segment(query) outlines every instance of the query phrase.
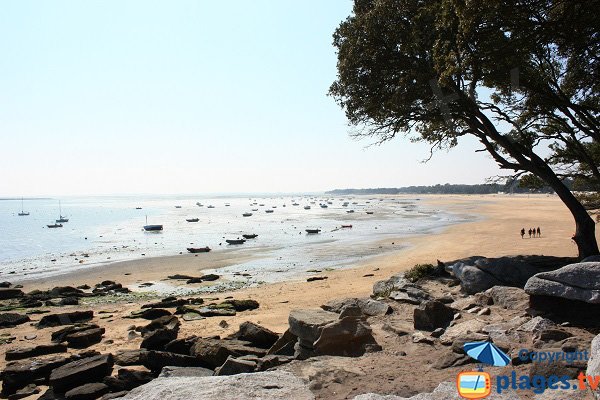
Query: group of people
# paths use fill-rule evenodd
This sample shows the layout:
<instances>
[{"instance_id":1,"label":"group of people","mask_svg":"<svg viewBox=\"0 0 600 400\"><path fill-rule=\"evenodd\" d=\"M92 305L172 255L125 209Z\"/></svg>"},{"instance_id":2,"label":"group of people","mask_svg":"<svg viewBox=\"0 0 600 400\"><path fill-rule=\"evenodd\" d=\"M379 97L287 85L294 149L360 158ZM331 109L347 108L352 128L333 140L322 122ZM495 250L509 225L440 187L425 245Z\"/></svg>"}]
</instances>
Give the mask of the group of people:
<instances>
[{"instance_id":1,"label":"group of people","mask_svg":"<svg viewBox=\"0 0 600 400\"><path fill-rule=\"evenodd\" d=\"M541 237L541 232L540 227L537 227L537 229L535 228L530 228L527 232L529 234L529 238L531 238L533 234L534 239L536 237ZM522 239L523 239L526 233L525 227L524 229L523 227L520 232Z\"/></svg>"}]
</instances>

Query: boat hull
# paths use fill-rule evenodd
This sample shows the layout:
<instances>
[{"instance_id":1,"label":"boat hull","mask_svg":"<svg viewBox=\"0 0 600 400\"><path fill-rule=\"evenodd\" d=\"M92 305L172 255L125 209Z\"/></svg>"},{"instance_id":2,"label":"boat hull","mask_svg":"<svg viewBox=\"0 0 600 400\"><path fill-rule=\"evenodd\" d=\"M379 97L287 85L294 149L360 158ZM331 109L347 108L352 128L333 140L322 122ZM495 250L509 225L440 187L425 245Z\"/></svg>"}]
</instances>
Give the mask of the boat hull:
<instances>
[{"instance_id":1,"label":"boat hull","mask_svg":"<svg viewBox=\"0 0 600 400\"><path fill-rule=\"evenodd\" d=\"M205 247L201 248L187 248L187 251L191 253L202 253L209 252L212 250L208 247Z\"/></svg>"},{"instance_id":2,"label":"boat hull","mask_svg":"<svg viewBox=\"0 0 600 400\"><path fill-rule=\"evenodd\" d=\"M142 228L146 231L162 231L163 229L163 225L146 225Z\"/></svg>"}]
</instances>

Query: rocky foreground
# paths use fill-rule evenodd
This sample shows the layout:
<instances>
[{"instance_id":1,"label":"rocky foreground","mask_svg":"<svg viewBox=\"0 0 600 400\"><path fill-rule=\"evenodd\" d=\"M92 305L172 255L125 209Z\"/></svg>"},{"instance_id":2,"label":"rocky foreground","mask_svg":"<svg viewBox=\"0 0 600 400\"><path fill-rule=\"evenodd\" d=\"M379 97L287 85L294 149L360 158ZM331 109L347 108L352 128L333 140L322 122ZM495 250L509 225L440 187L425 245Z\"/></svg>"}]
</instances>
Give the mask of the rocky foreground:
<instances>
[{"instance_id":1,"label":"rocky foreground","mask_svg":"<svg viewBox=\"0 0 600 400\"><path fill-rule=\"evenodd\" d=\"M575 383L579 374L600 375L600 261L575 263L570 259L531 256L493 259L476 257L430 266L420 266L375 284L371 298L351 298L332 300L318 309L291 309L288 330L277 333L249 321L228 337L181 335L183 324L202 318L218 319L261 307L256 301L245 299L226 299L218 303L201 297L167 299L142 305L125 316L132 322L123 333L137 348L107 348L105 335L115 320L84 308L65 308L65 312L49 312L42 305L50 304L53 311L63 306L75 306L83 299L128 291L115 282L103 282L93 289L65 287L27 294L5 282L0 289L0 299L6 312L0 313L0 339L4 340L6 365L1 374L3 396L10 399L29 398L82 400L122 398L127 399L314 399L397 400L458 399L455 383L457 373L476 369L477 363L463 352L463 343L490 340L513 358L508 367L484 367L491 375L544 376L568 376ZM489 399L599 399L600 392L547 390L543 393L508 389L501 394L493 393ZM585 351L592 357L588 360L536 362L521 355L539 352L572 352ZM43 342L30 346L8 344L25 324L34 324Z\"/></svg>"}]
</instances>

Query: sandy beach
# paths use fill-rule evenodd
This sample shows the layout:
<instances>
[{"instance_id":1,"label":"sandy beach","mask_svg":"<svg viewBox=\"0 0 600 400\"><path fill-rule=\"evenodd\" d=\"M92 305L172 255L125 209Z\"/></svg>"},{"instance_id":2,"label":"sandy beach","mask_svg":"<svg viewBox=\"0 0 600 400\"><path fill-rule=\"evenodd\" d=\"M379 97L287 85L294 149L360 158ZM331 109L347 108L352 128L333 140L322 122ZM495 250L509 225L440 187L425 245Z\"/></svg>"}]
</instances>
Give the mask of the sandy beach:
<instances>
[{"instance_id":1,"label":"sandy beach","mask_svg":"<svg viewBox=\"0 0 600 400\"><path fill-rule=\"evenodd\" d=\"M253 299L261 303L258 309L238 314L234 317L212 318L182 324L181 336L192 335L208 336L230 334L241 323L247 320L259 323L280 334L286 329L289 311L294 308L315 308L334 298L369 296L374 283L420 263L434 263L438 260L446 261L474 255L493 257L506 255L529 254L563 256L576 256L576 246L570 240L574 227L569 212L556 196L533 195L529 196L490 195L450 196L421 196L422 200L433 206L443 208L453 212L479 216L477 221L451 226L436 234L399 239L389 241L408 246L398 251L370 259L364 263L348 269L307 273L307 277L315 275L326 276L326 280L307 282L303 280L273 284L204 296L211 299L222 299L231 296L237 299ZM174 256L117 263L88 271L81 271L44 280L24 282L24 291L64 286L93 285L104 280L111 280L127 285L160 281L173 274L198 275L203 269L229 265L257 255L236 251L231 253ZM112 322L104 338L114 341L109 345L99 344L96 348L137 348L140 340L128 340L126 327L134 321L118 318L128 314L152 297L159 298L160 294L151 294L138 299L128 297L126 302L111 298L116 304L105 303L61 307L60 310L88 308L97 311L108 311ZM45 340L42 333L33 327L22 326L12 330L20 339L0 349L0 358L7 348L21 346L24 335L36 333L39 339ZM542 238L520 238L519 229L540 226ZM227 329L218 325L221 319L227 322ZM319 268L311 264L310 268Z\"/></svg>"}]
</instances>

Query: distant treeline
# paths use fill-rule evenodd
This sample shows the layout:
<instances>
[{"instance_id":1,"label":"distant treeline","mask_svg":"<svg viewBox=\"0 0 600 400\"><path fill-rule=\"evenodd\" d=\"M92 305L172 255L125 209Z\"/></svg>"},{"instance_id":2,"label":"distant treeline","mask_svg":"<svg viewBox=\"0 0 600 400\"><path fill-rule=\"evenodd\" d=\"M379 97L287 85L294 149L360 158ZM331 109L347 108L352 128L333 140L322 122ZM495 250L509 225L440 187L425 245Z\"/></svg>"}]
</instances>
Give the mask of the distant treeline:
<instances>
[{"instance_id":1,"label":"distant treeline","mask_svg":"<svg viewBox=\"0 0 600 400\"><path fill-rule=\"evenodd\" d=\"M548 187L544 187L537 189L522 188L518 184L476 184L472 185L462 184L439 184L431 186L412 186L396 188L382 188L360 189L336 189L325 193L331 195L356 195L385 194L391 195L398 194L494 194L499 192L512 193L553 193L552 189Z\"/></svg>"}]
</instances>

